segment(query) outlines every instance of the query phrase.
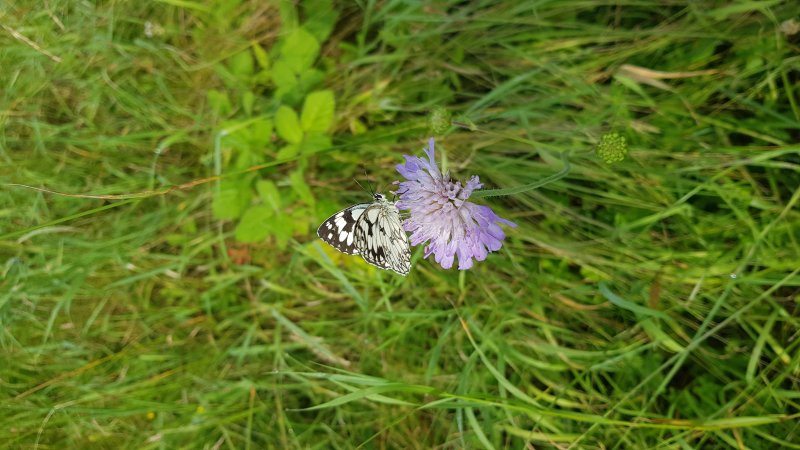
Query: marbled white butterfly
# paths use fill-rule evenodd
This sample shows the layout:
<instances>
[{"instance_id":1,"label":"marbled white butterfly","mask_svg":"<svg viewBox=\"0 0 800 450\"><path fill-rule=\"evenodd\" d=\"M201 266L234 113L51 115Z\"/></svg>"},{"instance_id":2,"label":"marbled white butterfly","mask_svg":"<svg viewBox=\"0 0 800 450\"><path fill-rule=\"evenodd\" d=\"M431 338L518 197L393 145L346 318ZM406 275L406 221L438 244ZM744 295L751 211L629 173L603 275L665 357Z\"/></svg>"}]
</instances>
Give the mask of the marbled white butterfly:
<instances>
[{"instance_id":1,"label":"marbled white butterfly","mask_svg":"<svg viewBox=\"0 0 800 450\"><path fill-rule=\"evenodd\" d=\"M404 276L408 274L410 269L410 246L397 207L382 194L374 194L374 202L357 204L338 212L323 222L317 230L318 237L343 253L353 255L361 255L365 261L377 267L395 272Z\"/></svg>"}]
</instances>

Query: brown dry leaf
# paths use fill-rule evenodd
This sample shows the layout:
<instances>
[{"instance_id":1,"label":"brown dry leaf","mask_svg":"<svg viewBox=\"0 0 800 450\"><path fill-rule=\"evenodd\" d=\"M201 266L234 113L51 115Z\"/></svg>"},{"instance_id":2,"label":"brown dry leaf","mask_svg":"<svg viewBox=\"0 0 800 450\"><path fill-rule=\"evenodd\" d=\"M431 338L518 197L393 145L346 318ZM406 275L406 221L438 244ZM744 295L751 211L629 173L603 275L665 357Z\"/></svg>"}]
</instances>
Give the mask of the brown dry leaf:
<instances>
[{"instance_id":1,"label":"brown dry leaf","mask_svg":"<svg viewBox=\"0 0 800 450\"><path fill-rule=\"evenodd\" d=\"M674 79L687 78L699 76L716 74L720 72L712 69L710 70L674 72L668 72L653 70L638 66L627 64L623 64L617 71L618 74L629 78L637 82L655 87L664 90L671 91L672 89L669 85L661 81L663 79Z\"/></svg>"}]
</instances>

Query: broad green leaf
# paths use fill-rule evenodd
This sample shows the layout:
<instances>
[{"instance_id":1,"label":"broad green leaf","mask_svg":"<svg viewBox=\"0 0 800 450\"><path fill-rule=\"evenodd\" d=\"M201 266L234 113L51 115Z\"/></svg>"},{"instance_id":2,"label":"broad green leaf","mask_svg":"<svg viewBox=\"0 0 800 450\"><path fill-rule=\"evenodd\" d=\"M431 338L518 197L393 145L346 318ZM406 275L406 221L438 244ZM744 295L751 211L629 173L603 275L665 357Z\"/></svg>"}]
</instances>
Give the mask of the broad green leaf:
<instances>
[{"instance_id":1,"label":"broad green leaf","mask_svg":"<svg viewBox=\"0 0 800 450\"><path fill-rule=\"evenodd\" d=\"M218 0L214 2L204 2L200 1L196 3L205 4L211 4L214 6L206 6L215 19L214 25L221 30L226 30L231 28L232 23L236 18L234 11L243 2L240 0ZM184 0L170 0L182 6L187 3L195 3Z\"/></svg>"},{"instance_id":2,"label":"broad green leaf","mask_svg":"<svg viewBox=\"0 0 800 450\"><path fill-rule=\"evenodd\" d=\"M242 94L242 106L247 116L252 116L253 107L255 100L255 96L253 92L248 90Z\"/></svg>"},{"instance_id":3,"label":"broad green leaf","mask_svg":"<svg viewBox=\"0 0 800 450\"><path fill-rule=\"evenodd\" d=\"M303 138L303 131L296 113L292 108L282 105L278 110L275 117L275 124L278 135L286 141L292 144L299 144Z\"/></svg>"},{"instance_id":4,"label":"broad green leaf","mask_svg":"<svg viewBox=\"0 0 800 450\"><path fill-rule=\"evenodd\" d=\"M293 230L293 223L291 217L285 214L276 214L266 223L270 233L275 237L277 245L279 249L284 249L292 236Z\"/></svg>"},{"instance_id":5,"label":"broad green leaf","mask_svg":"<svg viewBox=\"0 0 800 450\"><path fill-rule=\"evenodd\" d=\"M295 1L291 0L279 0L279 10L280 22L282 31L286 32L297 27L299 23L298 13L295 7Z\"/></svg>"},{"instance_id":6,"label":"broad green leaf","mask_svg":"<svg viewBox=\"0 0 800 450\"><path fill-rule=\"evenodd\" d=\"M240 216L244 209L249 205L252 195L250 187L246 180L223 180L220 185L220 189L216 192L212 201L212 211L215 217L222 219L234 219Z\"/></svg>"},{"instance_id":7,"label":"broad green leaf","mask_svg":"<svg viewBox=\"0 0 800 450\"><path fill-rule=\"evenodd\" d=\"M277 89L276 96L281 96L277 93L284 93L294 89L298 82L298 76L287 62L283 60L279 60L275 62L272 71L272 79Z\"/></svg>"},{"instance_id":8,"label":"broad green leaf","mask_svg":"<svg viewBox=\"0 0 800 450\"><path fill-rule=\"evenodd\" d=\"M339 13L333 7L332 0L303 0L302 5L304 12L305 21L303 25L319 42L323 42L328 38L334 27Z\"/></svg>"},{"instance_id":9,"label":"broad green leaf","mask_svg":"<svg viewBox=\"0 0 800 450\"><path fill-rule=\"evenodd\" d=\"M323 80L325 75L322 71L315 69L310 69L301 73L298 80L298 85L295 89L301 94L309 91L317 85Z\"/></svg>"},{"instance_id":10,"label":"broad green leaf","mask_svg":"<svg viewBox=\"0 0 800 450\"><path fill-rule=\"evenodd\" d=\"M313 213L307 208L298 208L293 211L290 215L292 219L293 225L293 233L296 235L309 235L309 227L310 225L309 218L313 217Z\"/></svg>"},{"instance_id":11,"label":"broad green leaf","mask_svg":"<svg viewBox=\"0 0 800 450\"><path fill-rule=\"evenodd\" d=\"M250 142L253 148L257 152L262 153L264 148L271 142L273 127L273 122L270 120L262 117L255 120L250 127L251 129L251 135Z\"/></svg>"},{"instance_id":12,"label":"broad green leaf","mask_svg":"<svg viewBox=\"0 0 800 450\"><path fill-rule=\"evenodd\" d=\"M318 55L320 47L319 43L313 35L301 27L293 30L284 38L281 48L281 54L280 58L288 64L294 72L301 73L312 66Z\"/></svg>"},{"instance_id":13,"label":"broad green leaf","mask_svg":"<svg viewBox=\"0 0 800 450\"><path fill-rule=\"evenodd\" d=\"M326 149L332 146L331 138L329 136L319 133L308 133L304 138L303 142L301 146L301 154L311 153L322 150Z\"/></svg>"},{"instance_id":14,"label":"broad green leaf","mask_svg":"<svg viewBox=\"0 0 800 450\"><path fill-rule=\"evenodd\" d=\"M313 207L315 201L313 196L308 185L305 180L302 172L298 170L291 173L289 177L290 183L293 189L304 203Z\"/></svg>"},{"instance_id":15,"label":"broad green leaf","mask_svg":"<svg viewBox=\"0 0 800 450\"><path fill-rule=\"evenodd\" d=\"M229 60L229 64L230 72L232 73L241 79L245 79L251 76L254 72L254 63L253 58L249 50L246 49L233 55Z\"/></svg>"},{"instance_id":16,"label":"broad green leaf","mask_svg":"<svg viewBox=\"0 0 800 450\"><path fill-rule=\"evenodd\" d=\"M277 152L276 157L279 161L280 160L291 158L298 155L301 147L301 145L297 144L290 144L283 147Z\"/></svg>"},{"instance_id":17,"label":"broad green leaf","mask_svg":"<svg viewBox=\"0 0 800 450\"><path fill-rule=\"evenodd\" d=\"M359 135L364 133L368 130L366 125L362 121L357 118L352 118L349 123L350 132L354 135Z\"/></svg>"},{"instance_id":18,"label":"broad green leaf","mask_svg":"<svg viewBox=\"0 0 800 450\"><path fill-rule=\"evenodd\" d=\"M233 167L238 170L244 170L255 165L262 163L264 160L264 152L252 148L250 144L251 136L250 130L247 130L246 139L242 144L234 163ZM254 177L253 173L246 176L251 181ZM249 181L246 186L250 186Z\"/></svg>"},{"instance_id":19,"label":"broad green leaf","mask_svg":"<svg viewBox=\"0 0 800 450\"><path fill-rule=\"evenodd\" d=\"M197 222L193 218L189 217L181 223L180 228L184 233L193 234L197 234Z\"/></svg>"},{"instance_id":20,"label":"broad green leaf","mask_svg":"<svg viewBox=\"0 0 800 450\"><path fill-rule=\"evenodd\" d=\"M259 180L256 185L256 189L262 201L276 212L281 210L281 196L278 187L270 180Z\"/></svg>"},{"instance_id":21,"label":"broad green leaf","mask_svg":"<svg viewBox=\"0 0 800 450\"><path fill-rule=\"evenodd\" d=\"M299 74L297 74L287 67L289 65L284 63L280 64L276 63L275 67L277 72L273 74L273 80L276 86L276 90L274 96L280 100L284 104L295 106L301 104L305 97L306 92L310 91L324 79L324 72L314 69L308 69Z\"/></svg>"},{"instance_id":22,"label":"broad green leaf","mask_svg":"<svg viewBox=\"0 0 800 450\"><path fill-rule=\"evenodd\" d=\"M335 105L334 95L331 90L323 90L310 93L305 99L301 115L302 128L306 131L325 132L330 128L333 121Z\"/></svg>"},{"instance_id":23,"label":"broad green leaf","mask_svg":"<svg viewBox=\"0 0 800 450\"><path fill-rule=\"evenodd\" d=\"M274 213L273 209L263 206L253 206L246 211L242 217L235 230L235 238L240 242L256 242L264 239L270 233L267 224Z\"/></svg>"},{"instance_id":24,"label":"broad green leaf","mask_svg":"<svg viewBox=\"0 0 800 450\"><path fill-rule=\"evenodd\" d=\"M226 117L232 112L232 106L229 98L226 92L211 89L207 93L207 97L209 105L215 116L220 117Z\"/></svg>"},{"instance_id":25,"label":"broad green leaf","mask_svg":"<svg viewBox=\"0 0 800 450\"><path fill-rule=\"evenodd\" d=\"M270 60L269 55L265 49L260 45L256 43L253 43L252 48L255 58L258 63L259 67L263 70L270 70Z\"/></svg>"},{"instance_id":26,"label":"broad green leaf","mask_svg":"<svg viewBox=\"0 0 800 450\"><path fill-rule=\"evenodd\" d=\"M249 142L251 131L243 127L235 130L225 137L224 144L224 150L229 154L225 159L225 167L232 163L234 168L241 169L247 167L247 161L242 157L243 153L251 151Z\"/></svg>"},{"instance_id":27,"label":"broad green leaf","mask_svg":"<svg viewBox=\"0 0 800 450\"><path fill-rule=\"evenodd\" d=\"M272 78L272 72L269 70L261 70L256 73L252 79L252 86L265 85L269 85Z\"/></svg>"},{"instance_id":28,"label":"broad green leaf","mask_svg":"<svg viewBox=\"0 0 800 450\"><path fill-rule=\"evenodd\" d=\"M184 244L192 239L192 235L176 233L170 233L165 236L165 239L168 244L172 246L179 246Z\"/></svg>"}]
</instances>

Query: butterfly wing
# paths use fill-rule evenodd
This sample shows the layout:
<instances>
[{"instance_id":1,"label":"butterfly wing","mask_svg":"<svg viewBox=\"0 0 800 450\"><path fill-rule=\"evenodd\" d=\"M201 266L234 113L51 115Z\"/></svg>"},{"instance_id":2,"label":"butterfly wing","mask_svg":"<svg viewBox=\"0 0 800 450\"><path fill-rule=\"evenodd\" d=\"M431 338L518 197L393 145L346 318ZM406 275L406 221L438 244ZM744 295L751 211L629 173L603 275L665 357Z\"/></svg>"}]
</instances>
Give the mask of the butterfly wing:
<instances>
[{"instance_id":1,"label":"butterfly wing","mask_svg":"<svg viewBox=\"0 0 800 450\"><path fill-rule=\"evenodd\" d=\"M359 254L355 240L355 228L357 223L362 215L371 205L370 203L362 203L350 207L338 212L330 217L321 224L317 231L317 236L341 252L352 255Z\"/></svg>"},{"instance_id":2,"label":"butterfly wing","mask_svg":"<svg viewBox=\"0 0 800 450\"><path fill-rule=\"evenodd\" d=\"M385 202L373 203L362 212L355 227L355 244L357 253L361 255L365 261L380 268L393 271L404 276L408 274L410 269L410 247L408 239L403 227L399 212L393 203Z\"/></svg>"}]
</instances>

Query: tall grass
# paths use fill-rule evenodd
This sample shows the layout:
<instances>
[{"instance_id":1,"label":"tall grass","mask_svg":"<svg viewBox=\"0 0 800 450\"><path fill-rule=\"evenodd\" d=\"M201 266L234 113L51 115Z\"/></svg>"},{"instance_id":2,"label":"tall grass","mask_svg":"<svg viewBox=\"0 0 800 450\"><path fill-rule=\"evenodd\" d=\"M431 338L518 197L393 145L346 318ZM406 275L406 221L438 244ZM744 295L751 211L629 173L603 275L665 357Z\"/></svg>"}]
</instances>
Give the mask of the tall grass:
<instances>
[{"instance_id":1,"label":"tall grass","mask_svg":"<svg viewBox=\"0 0 800 450\"><path fill-rule=\"evenodd\" d=\"M796 89L800 67L796 4L788 2L541 2L338 2L336 28L322 48L323 85L337 93L333 148L308 158L307 180L317 204L314 217L291 217L309 232L295 233L284 248L272 237L248 246L235 242L232 222L213 217L215 134L231 119L212 112L208 92L215 89L239 99L241 87L227 83L220 66L255 41L270 49L293 10L291 2L224 1L91 2L9 2L0 11L0 174L0 250L3 260L0 291L0 448L800 448L798 373L800 366L798 300L800 285L800 113ZM488 189L532 184L561 170L560 153L569 153L571 172L553 184L514 195L481 199L520 226L510 231L503 249L469 271L442 270L416 249L411 276L401 278L330 250L312 232L326 214L367 198L353 180L368 178L388 191L404 154L419 154L428 137L427 112L440 105L479 130L454 127L436 140L454 177L480 176ZM591 151L607 131L625 135L631 151L624 162L606 165ZM290 161L252 172L285 188L287 171L300 163ZM101 198L67 196L14 186L9 183ZM259 90L265 112L276 106ZM145 192L144 198L102 197ZM263 152L273 162L272 143Z\"/></svg>"}]
</instances>

